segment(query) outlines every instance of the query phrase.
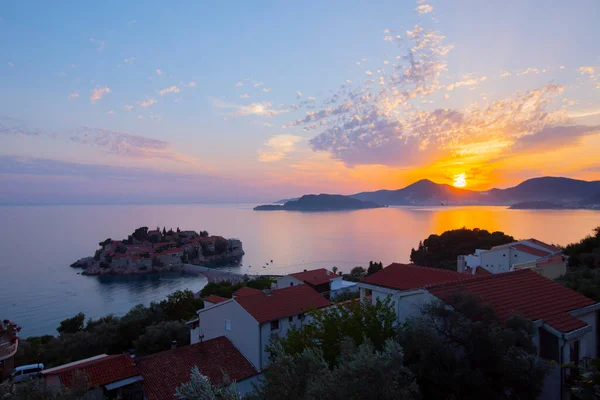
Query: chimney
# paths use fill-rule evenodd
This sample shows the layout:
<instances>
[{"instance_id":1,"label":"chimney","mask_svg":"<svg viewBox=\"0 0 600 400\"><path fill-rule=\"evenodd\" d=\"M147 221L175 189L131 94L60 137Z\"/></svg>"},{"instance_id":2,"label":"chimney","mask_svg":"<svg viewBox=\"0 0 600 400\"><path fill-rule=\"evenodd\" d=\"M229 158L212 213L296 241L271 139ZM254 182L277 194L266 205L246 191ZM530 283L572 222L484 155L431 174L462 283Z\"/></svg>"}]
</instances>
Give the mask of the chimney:
<instances>
[{"instance_id":1,"label":"chimney","mask_svg":"<svg viewBox=\"0 0 600 400\"><path fill-rule=\"evenodd\" d=\"M171 349L173 349L177 348L177 340L173 340L171 345Z\"/></svg>"},{"instance_id":2,"label":"chimney","mask_svg":"<svg viewBox=\"0 0 600 400\"><path fill-rule=\"evenodd\" d=\"M464 256L458 256L457 265L457 272L463 273L464 271L465 273L466 262Z\"/></svg>"},{"instance_id":3,"label":"chimney","mask_svg":"<svg viewBox=\"0 0 600 400\"><path fill-rule=\"evenodd\" d=\"M269 289L264 289L263 292L266 296L270 296L271 294L271 290Z\"/></svg>"}]
</instances>

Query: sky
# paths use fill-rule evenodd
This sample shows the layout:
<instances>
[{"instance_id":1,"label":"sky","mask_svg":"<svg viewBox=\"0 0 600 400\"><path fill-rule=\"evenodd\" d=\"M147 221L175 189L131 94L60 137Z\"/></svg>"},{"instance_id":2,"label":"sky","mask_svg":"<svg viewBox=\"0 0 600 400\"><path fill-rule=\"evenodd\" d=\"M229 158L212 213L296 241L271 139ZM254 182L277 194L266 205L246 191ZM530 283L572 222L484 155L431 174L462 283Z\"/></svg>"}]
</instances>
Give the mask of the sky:
<instances>
[{"instance_id":1,"label":"sky","mask_svg":"<svg viewBox=\"0 0 600 400\"><path fill-rule=\"evenodd\" d=\"M311 193L353 193L370 190L397 189L424 178L476 190L508 187L537 176L563 176L587 180L600 180L600 27L597 23L600 7L598 0L578 0L575 4L558 0L452 1L306 1L296 3L272 1L234 2L82 1L0 1L0 204L43 203L102 203L240 201L269 201Z\"/></svg>"}]
</instances>

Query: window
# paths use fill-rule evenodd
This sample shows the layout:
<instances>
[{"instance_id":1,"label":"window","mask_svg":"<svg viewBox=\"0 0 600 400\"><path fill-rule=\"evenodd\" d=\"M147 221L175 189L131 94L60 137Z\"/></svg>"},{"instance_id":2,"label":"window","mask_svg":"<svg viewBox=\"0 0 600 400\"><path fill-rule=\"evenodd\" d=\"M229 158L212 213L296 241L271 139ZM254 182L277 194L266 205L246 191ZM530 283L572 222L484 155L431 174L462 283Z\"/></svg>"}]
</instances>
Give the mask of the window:
<instances>
[{"instance_id":1,"label":"window","mask_svg":"<svg viewBox=\"0 0 600 400\"><path fill-rule=\"evenodd\" d=\"M227 331L231 331L231 320L225 320L225 330Z\"/></svg>"},{"instance_id":2,"label":"window","mask_svg":"<svg viewBox=\"0 0 600 400\"><path fill-rule=\"evenodd\" d=\"M293 316L290 316L288 319L288 320L291 324L293 321Z\"/></svg>"},{"instance_id":3,"label":"window","mask_svg":"<svg viewBox=\"0 0 600 400\"><path fill-rule=\"evenodd\" d=\"M517 254L515 254L514 257L517 257Z\"/></svg>"},{"instance_id":4,"label":"window","mask_svg":"<svg viewBox=\"0 0 600 400\"><path fill-rule=\"evenodd\" d=\"M294 285L294 283L292 282L290 282L290 287Z\"/></svg>"},{"instance_id":5,"label":"window","mask_svg":"<svg viewBox=\"0 0 600 400\"><path fill-rule=\"evenodd\" d=\"M271 321L271 331L276 330L280 329L279 328L279 320L273 320L275 321Z\"/></svg>"},{"instance_id":6,"label":"window","mask_svg":"<svg viewBox=\"0 0 600 400\"><path fill-rule=\"evenodd\" d=\"M298 314L297 318L299 319L297 320L302 320L304 319L304 315L305 314L301 313L299 314Z\"/></svg>"},{"instance_id":7,"label":"window","mask_svg":"<svg viewBox=\"0 0 600 400\"><path fill-rule=\"evenodd\" d=\"M579 340L575 340L570 343L570 362L576 364L574 365L579 365L579 354L580 342Z\"/></svg>"},{"instance_id":8,"label":"window","mask_svg":"<svg viewBox=\"0 0 600 400\"><path fill-rule=\"evenodd\" d=\"M503 254L503 257L506 257L506 254Z\"/></svg>"}]
</instances>

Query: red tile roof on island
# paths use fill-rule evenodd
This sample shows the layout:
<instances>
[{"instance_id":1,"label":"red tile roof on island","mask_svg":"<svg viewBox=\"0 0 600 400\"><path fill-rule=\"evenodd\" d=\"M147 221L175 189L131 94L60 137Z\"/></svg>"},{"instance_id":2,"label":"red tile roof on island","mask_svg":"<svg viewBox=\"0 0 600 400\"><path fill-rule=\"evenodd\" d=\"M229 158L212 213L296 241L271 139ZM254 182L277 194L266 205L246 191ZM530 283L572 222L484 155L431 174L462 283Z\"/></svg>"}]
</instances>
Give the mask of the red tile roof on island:
<instances>
[{"instance_id":1,"label":"red tile roof on island","mask_svg":"<svg viewBox=\"0 0 600 400\"><path fill-rule=\"evenodd\" d=\"M585 322L569 314L568 312L596 304L596 302L564 286L527 269L523 270L473 278L469 280L437 285L429 288L428 291L435 296L446 302L450 300L451 294L462 291L480 297L480 302L492 305L501 319L505 320L515 313L519 313L533 321L541 320L560 332L569 332L587 326Z\"/></svg>"},{"instance_id":2,"label":"red tile roof on island","mask_svg":"<svg viewBox=\"0 0 600 400\"><path fill-rule=\"evenodd\" d=\"M399 290L412 290L425 288L433 285L458 281L462 281L475 278L474 276L446 269L420 266L412 264L402 264L394 263L377 272L363 279L361 282L378 286Z\"/></svg>"},{"instance_id":3,"label":"red tile roof on island","mask_svg":"<svg viewBox=\"0 0 600 400\"><path fill-rule=\"evenodd\" d=\"M324 268L312 270L306 270L302 272L288 274L302 282L308 283L314 285L319 285L329 283L333 279L341 277L333 273Z\"/></svg>"},{"instance_id":4,"label":"red tile roof on island","mask_svg":"<svg viewBox=\"0 0 600 400\"><path fill-rule=\"evenodd\" d=\"M71 387L73 382L75 371L82 371L86 374L88 384L92 387L100 386L141 375L133 359L128 354L120 354L118 355L104 355L93 357L42 371L42 375L46 376L53 375L58 375L62 384L67 387Z\"/></svg>"},{"instance_id":5,"label":"red tile roof on island","mask_svg":"<svg viewBox=\"0 0 600 400\"><path fill-rule=\"evenodd\" d=\"M144 381L144 391L148 400L173 400L177 388L182 384L189 381L192 368L197 366L201 374L207 376L213 384L219 386L223 384L223 376L224 372L232 381L240 381L255 376L258 372L252 365L236 348L227 337L222 336L214 339L165 351L140 358L136 361Z\"/></svg>"},{"instance_id":6,"label":"red tile roof on island","mask_svg":"<svg viewBox=\"0 0 600 400\"><path fill-rule=\"evenodd\" d=\"M216 295L211 295L207 296L202 300L206 301L216 304L230 300L230 299Z\"/></svg>"},{"instance_id":7,"label":"red tile roof on island","mask_svg":"<svg viewBox=\"0 0 600 400\"><path fill-rule=\"evenodd\" d=\"M302 313L311 310L329 306L330 302L308 285L299 285L286 288L272 290L267 294L261 292L256 294L245 296L236 297L234 300L252 316L257 322L262 323Z\"/></svg>"},{"instance_id":8,"label":"red tile roof on island","mask_svg":"<svg viewBox=\"0 0 600 400\"><path fill-rule=\"evenodd\" d=\"M240 289L236 290L233 294L233 296L241 297L244 296L252 295L260 293L262 293L262 291L258 289L247 287L241 287Z\"/></svg>"}]
</instances>

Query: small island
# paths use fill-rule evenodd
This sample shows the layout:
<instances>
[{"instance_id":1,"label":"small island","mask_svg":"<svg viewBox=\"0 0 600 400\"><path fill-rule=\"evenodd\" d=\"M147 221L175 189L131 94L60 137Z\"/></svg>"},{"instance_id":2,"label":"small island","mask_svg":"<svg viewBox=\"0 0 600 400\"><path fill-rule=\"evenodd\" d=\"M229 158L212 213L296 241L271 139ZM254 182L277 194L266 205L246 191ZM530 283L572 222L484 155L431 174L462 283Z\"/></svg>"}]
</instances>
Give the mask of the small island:
<instances>
[{"instance_id":1,"label":"small island","mask_svg":"<svg viewBox=\"0 0 600 400\"><path fill-rule=\"evenodd\" d=\"M373 202L359 200L348 196L338 195L320 194L318 195L305 195L296 200L291 200L286 202L282 205L273 204L267 205L261 205L254 208L254 210L261 211L283 210L292 211L326 211L349 210L354 210L378 208L383 207Z\"/></svg>"},{"instance_id":2,"label":"small island","mask_svg":"<svg viewBox=\"0 0 600 400\"><path fill-rule=\"evenodd\" d=\"M190 230L182 231L178 228L174 231L163 227L162 232L158 227L154 230L150 230L146 227L139 227L127 239L119 240L113 240L109 238L99 243L100 248L96 251L93 257L82 258L70 266L77 268L84 268L83 275L118 275L143 274L176 270L184 264L200 264L234 261L239 260L244 253L240 239L229 239L219 236L210 236L206 230L198 232Z\"/></svg>"}]
</instances>

